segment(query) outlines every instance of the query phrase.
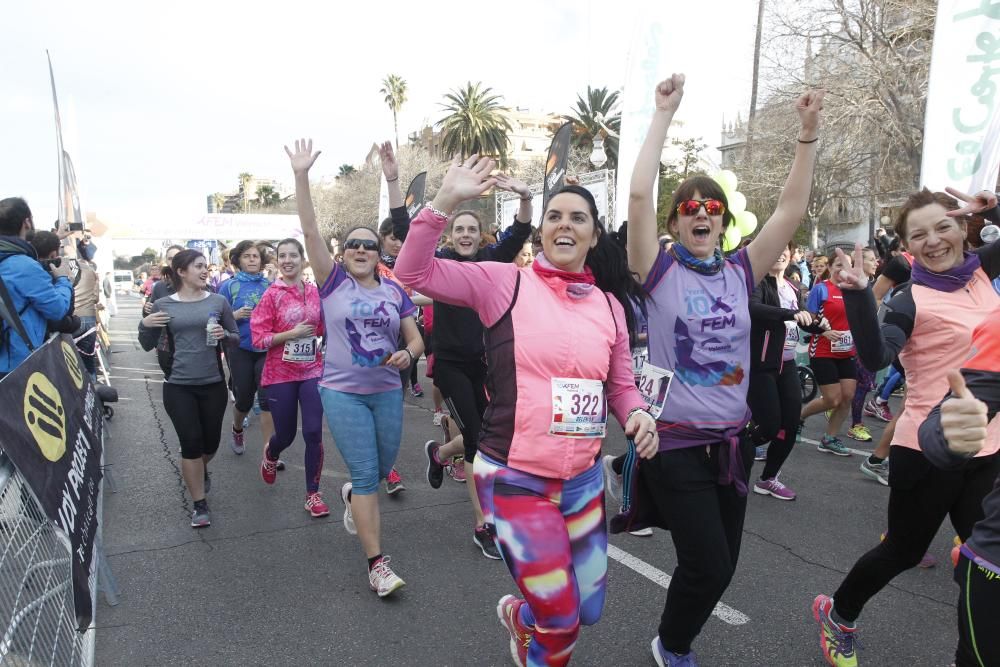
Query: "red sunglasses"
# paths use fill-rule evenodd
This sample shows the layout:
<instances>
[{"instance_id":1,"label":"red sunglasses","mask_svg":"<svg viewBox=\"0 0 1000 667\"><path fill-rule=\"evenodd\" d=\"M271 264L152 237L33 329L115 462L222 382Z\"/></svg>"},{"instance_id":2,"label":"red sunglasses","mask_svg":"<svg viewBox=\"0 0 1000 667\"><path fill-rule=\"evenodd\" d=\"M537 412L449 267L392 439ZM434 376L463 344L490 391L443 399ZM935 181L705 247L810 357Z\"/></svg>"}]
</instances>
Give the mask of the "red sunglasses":
<instances>
[{"instance_id":1,"label":"red sunglasses","mask_svg":"<svg viewBox=\"0 0 1000 667\"><path fill-rule=\"evenodd\" d=\"M704 200L690 199L679 203L677 207L677 211L679 215L690 216L695 216L703 205L707 215L712 216L724 215L726 208L722 201L715 199L706 199Z\"/></svg>"}]
</instances>

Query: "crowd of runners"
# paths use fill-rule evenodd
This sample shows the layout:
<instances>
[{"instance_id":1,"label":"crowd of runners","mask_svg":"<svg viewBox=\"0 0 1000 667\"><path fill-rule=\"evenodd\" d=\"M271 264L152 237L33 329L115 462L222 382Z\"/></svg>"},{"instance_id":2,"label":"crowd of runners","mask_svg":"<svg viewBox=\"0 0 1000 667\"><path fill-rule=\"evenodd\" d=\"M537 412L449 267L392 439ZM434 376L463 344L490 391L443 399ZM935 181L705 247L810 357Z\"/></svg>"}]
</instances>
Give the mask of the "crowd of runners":
<instances>
[{"instance_id":1,"label":"crowd of runners","mask_svg":"<svg viewBox=\"0 0 1000 667\"><path fill-rule=\"evenodd\" d=\"M858 665L858 620L866 603L900 573L921 563L947 515L961 544L954 553L959 592L957 665L1000 665L1000 427L993 418L1000 404L1000 296L992 283L1000 274L1000 246L968 233L972 219L1000 222L995 194L915 191L900 208L892 237L881 236L869 247L809 257L791 242L806 213L821 128L823 92L805 92L796 102L799 123L793 161L774 211L751 240L727 255L720 245L734 219L724 187L707 176L690 176L673 193L665 237L658 237L655 192L662 146L684 93L684 76L675 74L655 87L655 112L631 176L628 224L617 232L607 228L590 191L572 183L550 193L535 229L531 190L483 156L453 161L433 199L411 221L404 204L392 145L379 147L392 214L376 229L358 225L330 242L321 235L310 194L309 173L320 154L306 138L288 148L304 242L286 238L269 247L248 239L229 252L233 274L221 283L200 251L175 247L146 303L138 337L144 349L156 351L165 376L162 400L178 436L194 528L210 526L211 469L225 431L233 455L259 455L261 483L274 485L301 423L305 465L304 509L316 518L331 513L320 487L324 462L323 417L350 478L338 491L345 530L360 541L371 590L384 598L403 587L406 562L391 562L383 547L378 490L396 494L406 487L394 466L403 437L403 391L423 395L416 364L424 356L442 440L425 443L426 483L437 490L447 477L468 486L474 543L488 559L503 559L517 590L495 605L517 665L566 665L582 627L599 622L606 597L608 531L650 535L652 528L668 529L677 560L658 626L646 628L656 665L698 665L693 645L737 571L749 491L787 502L797 494L778 479L807 419L827 419L818 450L838 456L851 456L840 436L872 442L864 417L888 422L882 438L860 469L889 488L885 535L851 569L837 590L812 601L824 658L834 666ZM462 206L495 188L516 194L521 204L500 241L489 237L478 213ZM602 450L609 413L624 427L627 449ZM811 370L819 395L804 404L797 355ZM259 412L262 442L247 442L244 429L251 412ZM891 415L887 398L905 386L904 406ZM605 491L614 516L605 517Z\"/></svg>"}]
</instances>

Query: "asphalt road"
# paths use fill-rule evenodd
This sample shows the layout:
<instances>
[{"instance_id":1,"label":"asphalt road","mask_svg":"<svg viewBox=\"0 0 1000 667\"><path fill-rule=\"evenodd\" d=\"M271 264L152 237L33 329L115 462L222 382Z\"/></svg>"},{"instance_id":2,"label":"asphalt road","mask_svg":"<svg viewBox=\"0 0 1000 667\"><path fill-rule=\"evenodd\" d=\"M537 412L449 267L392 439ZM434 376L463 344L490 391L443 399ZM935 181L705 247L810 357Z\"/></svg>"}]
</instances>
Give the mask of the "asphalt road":
<instances>
[{"instance_id":1,"label":"asphalt road","mask_svg":"<svg viewBox=\"0 0 1000 667\"><path fill-rule=\"evenodd\" d=\"M398 463L408 489L392 498L381 495L383 546L407 586L395 597L381 601L368 588L364 558L357 540L343 530L339 488L348 475L328 432L322 487L333 514L314 520L305 511L301 439L282 456L289 464L272 488L262 484L258 472L261 444L256 418L251 422L245 456L233 455L225 438L213 466L212 527L197 532L189 527L189 503L180 477L178 443L162 405L162 378L152 353L143 353L135 339L139 302L128 298L111 324L113 380L121 395L106 451L119 490L105 495L103 532L106 551L122 592L119 606L109 607L101 597L98 608L97 665L509 665L507 636L494 615L498 597L516 590L502 562L485 560L471 541L472 524L465 487L448 479L438 491L425 482L422 443L441 434L432 424L431 399L406 397L404 439ZM856 559L875 544L885 527L888 490L859 473L860 456L835 458L804 442L792 453L781 479L800 494L794 503L751 494L740 563L721 606L694 645L702 665L824 665L809 605L818 592L832 593ZM932 569L907 571L870 602L859 622L864 665L948 665L954 653L957 593L948 559L953 531L946 524L931 549L941 564ZM607 605L601 623L582 630L573 658L573 665L654 665L649 649L665 596L663 585L676 563L669 535L658 530L653 537L612 536ZM607 437L606 451L617 454L625 445L620 430ZM823 419L813 417L804 436L817 440ZM867 418L877 440L882 426ZM872 446L847 441L860 450Z\"/></svg>"}]
</instances>

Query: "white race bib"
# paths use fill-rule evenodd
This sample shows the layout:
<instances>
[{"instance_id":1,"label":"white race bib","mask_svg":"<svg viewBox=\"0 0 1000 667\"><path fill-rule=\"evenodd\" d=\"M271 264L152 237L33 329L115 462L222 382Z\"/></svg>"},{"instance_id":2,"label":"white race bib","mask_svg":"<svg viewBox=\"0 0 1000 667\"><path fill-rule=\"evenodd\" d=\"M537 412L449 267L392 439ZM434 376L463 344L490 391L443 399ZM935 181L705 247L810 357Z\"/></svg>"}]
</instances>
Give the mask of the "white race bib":
<instances>
[{"instance_id":1,"label":"white race bib","mask_svg":"<svg viewBox=\"0 0 1000 667\"><path fill-rule=\"evenodd\" d=\"M786 330L786 337L784 343L784 351L794 351L799 341L798 326L796 322L785 322Z\"/></svg>"},{"instance_id":2,"label":"white race bib","mask_svg":"<svg viewBox=\"0 0 1000 667\"><path fill-rule=\"evenodd\" d=\"M571 378L551 378L552 394L552 420L549 433L558 436L573 438L603 438L606 434L607 413L603 381Z\"/></svg>"},{"instance_id":3,"label":"white race bib","mask_svg":"<svg viewBox=\"0 0 1000 667\"><path fill-rule=\"evenodd\" d=\"M852 352L854 347L853 337L850 331L842 332L842 335L838 342L831 342L831 351L834 353L845 353Z\"/></svg>"},{"instance_id":4,"label":"white race bib","mask_svg":"<svg viewBox=\"0 0 1000 667\"><path fill-rule=\"evenodd\" d=\"M648 358L648 347L639 347L632 350L633 373L638 384L640 373L641 375L643 365Z\"/></svg>"},{"instance_id":5,"label":"white race bib","mask_svg":"<svg viewBox=\"0 0 1000 667\"><path fill-rule=\"evenodd\" d=\"M643 365L638 381L638 387L640 394L647 405L647 409L654 419L658 419L663 409L674 373L669 370L663 369L651 364L647 360Z\"/></svg>"},{"instance_id":6,"label":"white race bib","mask_svg":"<svg viewBox=\"0 0 1000 667\"><path fill-rule=\"evenodd\" d=\"M317 349L317 339L314 335L313 337L303 338L287 341L284 345L282 360L286 362L297 363L311 363L315 361Z\"/></svg>"}]
</instances>

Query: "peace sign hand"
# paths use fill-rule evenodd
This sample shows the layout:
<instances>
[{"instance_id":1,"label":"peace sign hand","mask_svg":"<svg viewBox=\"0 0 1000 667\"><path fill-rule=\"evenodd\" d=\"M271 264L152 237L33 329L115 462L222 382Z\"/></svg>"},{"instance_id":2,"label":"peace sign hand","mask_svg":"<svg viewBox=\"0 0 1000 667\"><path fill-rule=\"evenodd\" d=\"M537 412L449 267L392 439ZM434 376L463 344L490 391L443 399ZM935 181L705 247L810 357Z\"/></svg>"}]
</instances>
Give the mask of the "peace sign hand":
<instances>
[{"instance_id":1,"label":"peace sign hand","mask_svg":"<svg viewBox=\"0 0 1000 667\"><path fill-rule=\"evenodd\" d=\"M312 140L303 138L295 141L294 151L291 151L286 144L284 149L290 160L293 171L296 174L307 173L322 152L317 150L314 154L312 148L313 145Z\"/></svg>"},{"instance_id":2,"label":"peace sign hand","mask_svg":"<svg viewBox=\"0 0 1000 667\"><path fill-rule=\"evenodd\" d=\"M490 172L494 169L495 165L494 161L487 157L480 157L474 154L462 162L460 158L456 156L453 160L433 201L433 208L449 214L460 204L464 201L480 196L496 184L497 179L490 176Z\"/></svg>"},{"instance_id":3,"label":"peace sign hand","mask_svg":"<svg viewBox=\"0 0 1000 667\"><path fill-rule=\"evenodd\" d=\"M863 251L861 243L856 243L853 256L854 262L853 266L846 268L840 270L835 278L835 284L842 290L865 290L868 286L868 279L864 272L863 263ZM838 259L846 257L846 253L838 247L836 253Z\"/></svg>"},{"instance_id":4,"label":"peace sign hand","mask_svg":"<svg viewBox=\"0 0 1000 667\"><path fill-rule=\"evenodd\" d=\"M391 182L398 179L399 173L398 163L391 142L387 141L378 146L378 150L382 169L386 181Z\"/></svg>"},{"instance_id":5,"label":"peace sign hand","mask_svg":"<svg viewBox=\"0 0 1000 667\"><path fill-rule=\"evenodd\" d=\"M997 195L993 192L986 190L980 192L973 196L964 193L952 187L945 187L946 192L956 198L966 203L966 205L956 210L947 212L947 217L958 217L971 214L978 214L996 207L998 202Z\"/></svg>"}]
</instances>

